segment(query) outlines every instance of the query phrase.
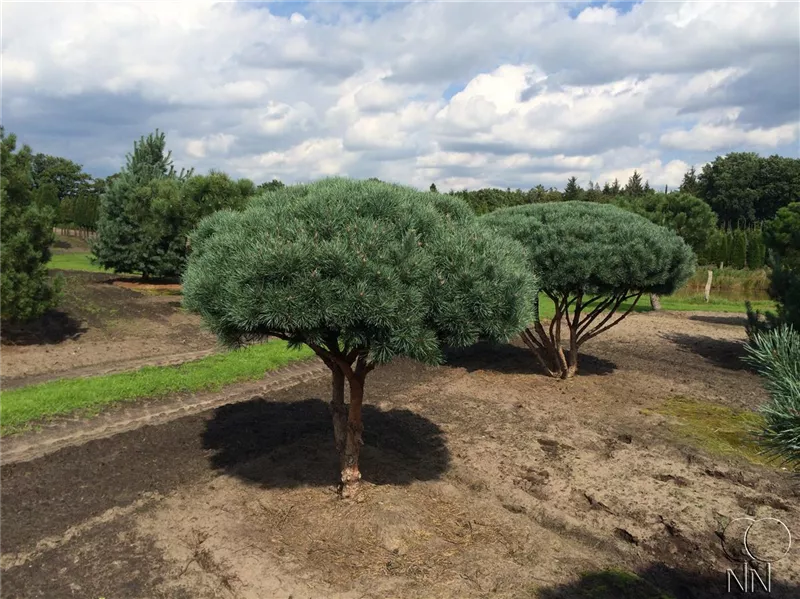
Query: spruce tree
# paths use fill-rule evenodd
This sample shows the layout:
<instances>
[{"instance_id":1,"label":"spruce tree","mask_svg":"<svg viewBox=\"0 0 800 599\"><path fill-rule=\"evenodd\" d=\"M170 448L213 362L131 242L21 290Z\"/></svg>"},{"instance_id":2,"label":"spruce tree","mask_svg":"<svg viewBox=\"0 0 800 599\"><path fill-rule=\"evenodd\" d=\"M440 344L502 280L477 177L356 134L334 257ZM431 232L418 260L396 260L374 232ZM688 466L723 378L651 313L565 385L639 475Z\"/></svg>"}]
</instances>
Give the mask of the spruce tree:
<instances>
[{"instance_id":1,"label":"spruce tree","mask_svg":"<svg viewBox=\"0 0 800 599\"><path fill-rule=\"evenodd\" d=\"M54 214L50 206L38 206L34 195L31 164L33 155L26 145L16 152L16 135L5 136L4 128L0 128L0 220L2 227L0 258L0 290L0 319L6 323L27 321L36 318L55 305L58 299L59 283L51 284L47 270L47 264L51 256L50 247L54 240L53 228Z\"/></svg>"}]
</instances>

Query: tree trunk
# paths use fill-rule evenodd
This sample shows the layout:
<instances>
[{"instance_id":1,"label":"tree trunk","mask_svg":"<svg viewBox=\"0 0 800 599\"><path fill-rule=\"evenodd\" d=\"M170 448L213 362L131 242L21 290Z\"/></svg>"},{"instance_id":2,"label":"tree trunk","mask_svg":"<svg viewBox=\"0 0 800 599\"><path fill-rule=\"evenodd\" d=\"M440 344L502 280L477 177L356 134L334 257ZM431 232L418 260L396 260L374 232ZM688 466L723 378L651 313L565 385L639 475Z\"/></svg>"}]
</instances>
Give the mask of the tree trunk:
<instances>
[{"instance_id":1,"label":"tree trunk","mask_svg":"<svg viewBox=\"0 0 800 599\"><path fill-rule=\"evenodd\" d=\"M566 369L561 377L566 379L574 377L577 373L578 369L578 334L576 328L570 325L570 336L569 340L570 346L567 358L568 358Z\"/></svg>"},{"instance_id":2,"label":"tree trunk","mask_svg":"<svg viewBox=\"0 0 800 599\"><path fill-rule=\"evenodd\" d=\"M345 375L338 366L334 365L332 368L332 393L331 408L333 423L335 445L337 452L341 455L344 450L345 446L347 430L347 408L344 402L344 389Z\"/></svg>"},{"instance_id":3,"label":"tree trunk","mask_svg":"<svg viewBox=\"0 0 800 599\"><path fill-rule=\"evenodd\" d=\"M661 310L660 297L656 294L650 294L650 302L652 310L657 311Z\"/></svg>"},{"instance_id":4,"label":"tree trunk","mask_svg":"<svg viewBox=\"0 0 800 599\"><path fill-rule=\"evenodd\" d=\"M713 276L713 271L708 269L708 275L707 282L705 287L704 296L705 302L709 302Z\"/></svg>"},{"instance_id":5,"label":"tree trunk","mask_svg":"<svg viewBox=\"0 0 800 599\"><path fill-rule=\"evenodd\" d=\"M361 446L363 444L362 437L363 426L362 421L362 407L364 383L364 377L352 377L350 381L350 401L346 429L346 435L344 449L341 454L341 497L346 498L352 498L357 495L360 485L361 474L359 468L359 458Z\"/></svg>"}]
</instances>

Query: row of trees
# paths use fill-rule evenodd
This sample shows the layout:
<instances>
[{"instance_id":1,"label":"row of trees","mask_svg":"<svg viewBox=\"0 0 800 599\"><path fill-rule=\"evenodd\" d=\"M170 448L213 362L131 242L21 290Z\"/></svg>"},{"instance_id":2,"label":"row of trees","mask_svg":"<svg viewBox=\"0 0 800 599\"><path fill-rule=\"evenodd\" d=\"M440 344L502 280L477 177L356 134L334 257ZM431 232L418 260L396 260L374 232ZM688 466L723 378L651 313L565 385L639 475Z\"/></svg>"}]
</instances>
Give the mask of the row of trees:
<instances>
[{"instance_id":1,"label":"row of trees","mask_svg":"<svg viewBox=\"0 0 800 599\"><path fill-rule=\"evenodd\" d=\"M739 269L747 268L754 269L763 268L766 263L766 247L763 237L763 231L761 227L749 229L736 229L728 232L718 228L709 239L705 250L701 255L701 261L706 264L713 265L725 265Z\"/></svg>"},{"instance_id":2,"label":"row of trees","mask_svg":"<svg viewBox=\"0 0 800 599\"><path fill-rule=\"evenodd\" d=\"M191 237L192 250L183 277L184 306L198 313L223 342L233 346L268 335L311 347L331 370L334 440L340 455L342 492L346 496L356 493L361 476L358 463L363 427L361 417L366 377L375 368L400 355L430 363L440 362L447 347L471 345L481 339L504 341L519 334L549 374L567 379L577 373L579 346L626 318L643 293L670 293L684 283L696 268L693 251L677 234L638 215L615 206L582 202L533 204L497 210L480 218L456 197L380 182L336 178L269 191L255 199L242 211L221 211L203 219ZM546 326L539 314L539 292L544 292L555 304L556 316ZM570 349L561 348L562 327ZM345 404L345 381L349 387L349 404Z\"/></svg>"},{"instance_id":3,"label":"row of trees","mask_svg":"<svg viewBox=\"0 0 800 599\"><path fill-rule=\"evenodd\" d=\"M673 191L700 198L710 206L719 225L724 229L751 228L755 225L773 219L780 208L800 199L800 159L777 156L762 157L755 153L731 153L717 158L698 173L693 166L685 175L679 189ZM614 202L619 197L643 197L658 192L635 170L624 186L619 181L607 182L601 187L599 183L589 182L586 189L579 185L575 177L570 177L563 190L538 186L527 191L491 188L447 192L463 199L480 215L502 207L533 203L560 201ZM665 187L663 194L671 191Z\"/></svg>"},{"instance_id":4,"label":"row of trees","mask_svg":"<svg viewBox=\"0 0 800 599\"><path fill-rule=\"evenodd\" d=\"M66 158L39 153L32 156L30 168L34 197L37 204L52 209L54 216L54 225L95 230L99 211L100 198L110 182L110 178L94 178L84 172L82 166Z\"/></svg>"}]
</instances>

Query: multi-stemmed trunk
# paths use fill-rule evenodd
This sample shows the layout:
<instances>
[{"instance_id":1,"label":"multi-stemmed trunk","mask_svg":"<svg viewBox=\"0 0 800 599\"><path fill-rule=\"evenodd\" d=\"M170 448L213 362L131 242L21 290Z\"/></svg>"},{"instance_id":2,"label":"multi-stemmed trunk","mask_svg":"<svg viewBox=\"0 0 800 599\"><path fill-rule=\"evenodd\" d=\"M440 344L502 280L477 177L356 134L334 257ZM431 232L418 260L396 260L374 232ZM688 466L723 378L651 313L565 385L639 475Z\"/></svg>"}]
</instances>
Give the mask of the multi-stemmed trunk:
<instances>
[{"instance_id":1,"label":"multi-stemmed trunk","mask_svg":"<svg viewBox=\"0 0 800 599\"><path fill-rule=\"evenodd\" d=\"M605 296L597 295L585 301L583 291L573 293L559 294L545 292L555 305L555 313L546 330L539 318L537 301L534 328L526 328L521 335L523 341L534 354L547 373L555 378L568 379L578 373L578 356L580 348L585 342L617 324L633 310L642 294L623 292ZM630 298L635 298L631 306L621 315L609 323L622 303ZM567 324L569 348L567 353L563 350L561 333L563 324ZM598 323L592 326L605 311L609 312Z\"/></svg>"}]
</instances>

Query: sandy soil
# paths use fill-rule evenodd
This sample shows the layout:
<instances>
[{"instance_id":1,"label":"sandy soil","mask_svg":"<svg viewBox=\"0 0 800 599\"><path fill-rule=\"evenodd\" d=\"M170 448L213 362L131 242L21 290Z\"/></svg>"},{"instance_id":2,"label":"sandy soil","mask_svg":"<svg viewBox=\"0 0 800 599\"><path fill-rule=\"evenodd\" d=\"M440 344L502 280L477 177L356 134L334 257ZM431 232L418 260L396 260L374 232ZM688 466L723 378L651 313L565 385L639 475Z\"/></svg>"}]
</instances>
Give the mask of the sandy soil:
<instances>
[{"instance_id":1,"label":"sandy soil","mask_svg":"<svg viewBox=\"0 0 800 599\"><path fill-rule=\"evenodd\" d=\"M362 472L369 482L359 502L341 502L333 491L336 467L326 400L329 384L323 379L157 426L149 426L65 449L36 460L2 467L2 597L235 598L387 597L644 598L656 587L676 598L727 597L726 568L742 568L725 557L720 535L729 519L745 516L778 518L794 532L800 531L800 487L786 472L710 455L675 437L669 419L648 410L677 395L739 408L754 407L766 398L757 377L740 366L742 319L721 314L637 314L586 346L582 374L573 381L553 381L539 374L532 358L521 347L477 348L453 354L449 364L435 369L401 360L373 372L368 380ZM800 597L800 563L796 545L787 557L772 564L772 597ZM645 582L626 593L597 586L598 572L612 566L638 573ZM755 543L762 549L781 534L763 521Z\"/></svg>"},{"instance_id":2,"label":"sandy soil","mask_svg":"<svg viewBox=\"0 0 800 599\"><path fill-rule=\"evenodd\" d=\"M61 305L38 322L13 329L5 327L0 358L3 389L70 376L89 376L138 368L146 364L156 365L197 359L215 350L216 344L214 337L201 329L199 317L180 311L180 296L161 295L135 290L129 281L120 281L112 275L64 270L65 283L64 296Z\"/></svg>"}]
</instances>

